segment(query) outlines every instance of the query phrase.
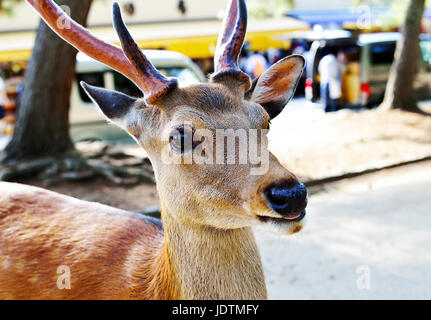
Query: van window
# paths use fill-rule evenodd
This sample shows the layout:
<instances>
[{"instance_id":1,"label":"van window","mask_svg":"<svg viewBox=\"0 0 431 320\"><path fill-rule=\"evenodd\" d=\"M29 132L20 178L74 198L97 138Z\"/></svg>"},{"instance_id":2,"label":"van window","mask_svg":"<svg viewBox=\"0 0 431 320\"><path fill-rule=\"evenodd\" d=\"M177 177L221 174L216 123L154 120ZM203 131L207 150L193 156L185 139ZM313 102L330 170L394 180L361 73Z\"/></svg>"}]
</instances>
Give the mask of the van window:
<instances>
[{"instance_id":1,"label":"van window","mask_svg":"<svg viewBox=\"0 0 431 320\"><path fill-rule=\"evenodd\" d=\"M130 80L121 74L115 71L113 71L114 77L114 89L118 91L128 95L132 97L139 97L139 98L143 97L143 95L140 89Z\"/></svg>"},{"instance_id":2,"label":"van window","mask_svg":"<svg viewBox=\"0 0 431 320\"><path fill-rule=\"evenodd\" d=\"M173 67L171 68L157 68L162 74L168 77L176 77L181 87L187 86L193 84L201 82L195 72L188 68L178 67ZM114 82L115 90L119 91L128 95L135 97L143 97L142 92L136 86L134 83L119 73L114 71Z\"/></svg>"},{"instance_id":3,"label":"van window","mask_svg":"<svg viewBox=\"0 0 431 320\"><path fill-rule=\"evenodd\" d=\"M88 95L87 95L82 87L81 88L80 82L83 81L91 85L97 86L100 87L104 87L104 73L102 72L93 72L89 73L77 73L76 77L79 93L81 100L87 103L91 103L92 102Z\"/></svg>"},{"instance_id":4,"label":"van window","mask_svg":"<svg viewBox=\"0 0 431 320\"><path fill-rule=\"evenodd\" d=\"M171 68L158 68L158 70L166 76L171 77L175 77L178 79L179 85L183 87L186 86L194 84L201 82L195 72L188 68L177 67L173 67Z\"/></svg>"},{"instance_id":5,"label":"van window","mask_svg":"<svg viewBox=\"0 0 431 320\"><path fill-rule=\"evenodd\" d=\"M371 45L370 50L370 60L372 65L388 64L392 64L392 63L394 59L394 55L396 46L396 42L390 42L388 43L384 43Z\"/></svg>"}]
</instances>

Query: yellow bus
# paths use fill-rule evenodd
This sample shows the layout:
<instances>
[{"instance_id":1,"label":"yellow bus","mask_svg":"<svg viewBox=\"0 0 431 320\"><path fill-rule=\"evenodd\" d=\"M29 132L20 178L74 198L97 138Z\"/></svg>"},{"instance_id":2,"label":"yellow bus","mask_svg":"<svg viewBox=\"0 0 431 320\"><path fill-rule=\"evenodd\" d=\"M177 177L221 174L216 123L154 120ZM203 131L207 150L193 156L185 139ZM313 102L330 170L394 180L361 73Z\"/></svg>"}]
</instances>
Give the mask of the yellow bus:
<instances>
[{"instance_id":1,"label":"yellow bus","mask_svg":"<svg viewBox=\"0 0 431 320\"><path fill-rule=\"evenodd\" d=\"M150 49L162 49L182 53L192 59L201 59L213 57L221 22L217 20L199 21L130 25L129 29L141 48ZM310 30L309 26L304 22L288 17L279 18L263 19L249 22L246 40L252 51L263 51L271 48L290 49L290 40L279 40L279 36L291 32ZM0 62L14 62L25 61L29 59L35 38L35 31L0 33ZM89 29L100 38L111 43L120 44L112 27L94 27Z\"/></svg>"}]
</instances>

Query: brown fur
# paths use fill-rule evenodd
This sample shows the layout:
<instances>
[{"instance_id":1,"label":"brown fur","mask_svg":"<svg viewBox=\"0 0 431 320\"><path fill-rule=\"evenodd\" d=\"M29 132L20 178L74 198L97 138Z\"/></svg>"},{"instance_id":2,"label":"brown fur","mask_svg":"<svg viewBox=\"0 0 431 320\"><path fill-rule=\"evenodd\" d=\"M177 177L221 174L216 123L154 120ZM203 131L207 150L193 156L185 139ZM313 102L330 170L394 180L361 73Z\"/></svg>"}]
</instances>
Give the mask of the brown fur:
<instances>
[{"instance_id":1,"label":"brown fur","mask_svg":"<svg viewBox=\"0 0 431 320\"><path fill-rule=\"evenodd\" d=\"M134 214L100 204L82 201L38 188L16 184L1 182L0 211L0 299L145 299L165 299L178 297L174 276L163 246L163 231L156 225ZM62 265L68 266L71 271L71 290L57 288L57 268Z\"/></svg>"},{"instance_id":2,"label":"brown fur","mask_svg":"<svg viewBox=\"0 0 431 320\"><path fill-rule=\"evenodd\" d=\"M176 224L174 219L169 213L164 213L164 221L169 226L165 230L168 241L164 241L163 232L158 226L140 216L100 204L82 201L42 189L23 185L1 182L0 213L0 298L5 299L176 299L180 298L195 299L261 299L266 297L266 293L260 257L250 229L221 230L208 227L185 228ZM71 290L61 290L57 288L57 268L64 265L71 269Z\"/></svg>"}]
</instances>

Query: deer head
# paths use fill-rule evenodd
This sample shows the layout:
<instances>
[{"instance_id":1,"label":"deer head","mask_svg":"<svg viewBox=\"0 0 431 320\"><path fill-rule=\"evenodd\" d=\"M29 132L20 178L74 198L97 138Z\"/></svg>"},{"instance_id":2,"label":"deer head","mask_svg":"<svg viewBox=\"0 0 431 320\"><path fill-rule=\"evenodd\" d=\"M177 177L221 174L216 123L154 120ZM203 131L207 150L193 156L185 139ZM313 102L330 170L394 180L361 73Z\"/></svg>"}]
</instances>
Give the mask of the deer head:
<instances>
[{"instance_id":1,"label":"deer head","mask_svg":"<svg viewBox=\"0 0 431 320\"><path fill-rule=\"evenodd\" d=\"M175 78L168 78L156 70L137 45L129 33L122 19L119 6L116 2L113 7L113 21L121 43L121 48L101 41L73 21L69 21L70 28L60 29L55 22L60 17L70 19L51 1L27 0L59 35L79 50L118 71L133 81L143 92L145 98L138 98L82 83L84 89L108 119L128 132L147 152L153 165L163 212L182 224L229 229L271 223L286 234L301 230L307 201L306 189L291 172L287 171L267 149L266 136L270 120L279 114L293 95L304 66L304 58L296 55L282 59L253 81L239 69L237 61L246 33L247 16L245 0L231 0L217 45L215 56L215 70L208 83L179 88ZM245 157L243 153L253 149L261 156L261 164ZM235 141L230 151L224 141Z\"/></svg>"}]
</instances>

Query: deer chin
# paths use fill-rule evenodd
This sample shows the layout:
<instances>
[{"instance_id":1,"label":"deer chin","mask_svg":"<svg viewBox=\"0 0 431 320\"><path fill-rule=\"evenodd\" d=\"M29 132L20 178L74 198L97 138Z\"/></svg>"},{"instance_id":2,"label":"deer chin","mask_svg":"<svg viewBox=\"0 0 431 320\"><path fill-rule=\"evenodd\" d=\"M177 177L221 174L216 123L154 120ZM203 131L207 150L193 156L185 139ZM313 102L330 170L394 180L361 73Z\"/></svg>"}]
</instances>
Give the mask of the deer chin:
<instances>
[{"instance_id":1,"label":"deer chin","mask_svg":"<svg viewBox=\"0 0 431 320\"><path fill-rule=\"evenodd\" d=\"M290 235L298 232L302 230L305 224L306 220L306 214L305 210L296 217L292 219L288 219L281 217L274 217L274 215L268 216L269 215L258 216L259 221L265 226L268 226L271 230L283 235Z\"/></svg>"}]
</instances>

